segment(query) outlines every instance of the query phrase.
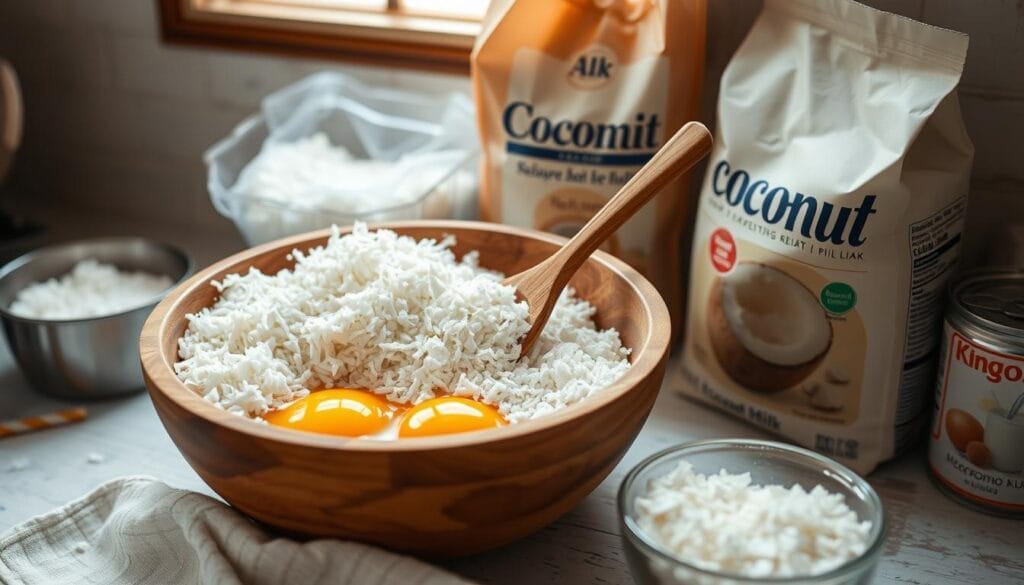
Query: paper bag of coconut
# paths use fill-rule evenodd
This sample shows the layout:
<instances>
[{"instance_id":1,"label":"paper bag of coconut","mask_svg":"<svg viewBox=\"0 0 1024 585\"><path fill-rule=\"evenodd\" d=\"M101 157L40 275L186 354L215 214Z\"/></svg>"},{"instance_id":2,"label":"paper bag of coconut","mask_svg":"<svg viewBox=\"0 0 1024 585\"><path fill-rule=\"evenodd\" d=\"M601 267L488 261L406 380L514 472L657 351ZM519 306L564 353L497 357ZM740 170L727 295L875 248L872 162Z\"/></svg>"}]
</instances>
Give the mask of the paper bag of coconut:
<instances>
[{"instance_id":1,"label":"paper bag of coconut","mask_svg":"<svg viewBox=\"0 0 1024 585\"><path fill-rule=\"evenodd\" d=\"M929 413L943 286L957 263L973 148L962 124L956 93L968 44L966 35L933 27L845 0L767 0L763 12L722 76L715 145L703 185L693 247L683 365L686 393L865 472L899 452L919 435Z\"/></svg>"},{"instance_id":2,"label":"paper bag of coconut","mask_svg":"<svg viewBox=\"0 0 1024 585\"><path fill-rule=\"evenodd\" d=\"M568 237L574 235L647 161L677 129L697 116L703 75L706 10L706 0L493 0L489 5L471 57L471 72L483 152L479 209L482 219L548 231ZM665 299L670 312L674 339L680 337L683 283L679 245L687 214L687 177L675 179L606 241L603 249L630 263L652 281Z\"/></svg>"}]
</instances>

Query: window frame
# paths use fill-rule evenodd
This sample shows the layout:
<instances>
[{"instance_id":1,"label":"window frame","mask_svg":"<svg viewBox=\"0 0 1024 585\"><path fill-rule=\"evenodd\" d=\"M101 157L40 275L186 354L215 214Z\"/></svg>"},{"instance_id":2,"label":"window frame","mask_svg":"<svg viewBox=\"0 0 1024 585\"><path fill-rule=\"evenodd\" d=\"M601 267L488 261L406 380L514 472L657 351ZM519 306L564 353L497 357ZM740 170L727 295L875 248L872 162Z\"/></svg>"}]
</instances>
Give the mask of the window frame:
<instances>
[{"instance_id":1,"label":"window frame","mask_svg":"<svg viewBox=\"0 0 1024 585\"><path fill-rule=\"evenodd\" d=\"M470 51L481 24L473 20L438 16L394 14L339 8L314 0L158 0L162 38L167 42L347 61L373 65L463 74L468 74Z\"/></svg>"}]
</instances>

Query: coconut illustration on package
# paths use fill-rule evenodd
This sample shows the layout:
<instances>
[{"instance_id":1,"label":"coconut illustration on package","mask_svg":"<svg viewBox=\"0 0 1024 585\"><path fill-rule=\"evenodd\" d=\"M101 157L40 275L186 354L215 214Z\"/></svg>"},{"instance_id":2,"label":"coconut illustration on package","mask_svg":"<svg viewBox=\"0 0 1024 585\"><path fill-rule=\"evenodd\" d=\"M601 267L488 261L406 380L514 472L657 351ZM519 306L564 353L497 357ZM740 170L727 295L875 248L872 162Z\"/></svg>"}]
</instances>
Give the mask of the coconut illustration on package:
<instances>
[{"instance_id":1,"label":"coconut illustration on package","mask_svg":"<svg viewBox=\"0 0 1024 585\"><path fill-rule=\"evenodd\" d=\"M708 331L712 348L719 364L729 377L743 387L763 393L774 393L798 385L818 367L831 346L833 330L825 312L814 295L797 280L775 267L753 262L740 262L729 275L717 278L711 289L708 305Z\"/></svg>"}]
</instances>

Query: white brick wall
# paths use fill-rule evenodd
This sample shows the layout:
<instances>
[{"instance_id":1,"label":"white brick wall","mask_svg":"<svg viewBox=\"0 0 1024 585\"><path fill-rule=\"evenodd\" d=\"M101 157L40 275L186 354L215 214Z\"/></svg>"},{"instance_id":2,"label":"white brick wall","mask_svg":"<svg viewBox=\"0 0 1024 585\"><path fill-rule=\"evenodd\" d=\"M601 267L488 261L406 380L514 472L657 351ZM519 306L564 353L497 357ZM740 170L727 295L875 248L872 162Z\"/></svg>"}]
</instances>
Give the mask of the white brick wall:
<instances>
[{"instance_id":1,"label":"white brick wall","mask_svg":"<svg viewBox=\"0 0 1024 585\"><path fill-rule=\"evenodd\" d=\"M469 90L467 79L314 61L165 45L159 41L154 2L142 0L0 0L0 53L12 61L21 74L27 109L26 140L11 181L11 197L60 203L70 201L142 217L158 216L183 225L231 227L209 206L201 153L257 107L261 96L323 68L337 68L373 84ZM1024 5L1014 0L872 0L867 3L937 25L970 33L971 45L961 93L965 120L977 150L968 222L967 257L979 258L992 231L1012 221L1024 222L1024 62ZM711 121L720 74L758 12L761 3L748 0L710 0L709 42L703 119Z\"/></svg>"}]
</instances>

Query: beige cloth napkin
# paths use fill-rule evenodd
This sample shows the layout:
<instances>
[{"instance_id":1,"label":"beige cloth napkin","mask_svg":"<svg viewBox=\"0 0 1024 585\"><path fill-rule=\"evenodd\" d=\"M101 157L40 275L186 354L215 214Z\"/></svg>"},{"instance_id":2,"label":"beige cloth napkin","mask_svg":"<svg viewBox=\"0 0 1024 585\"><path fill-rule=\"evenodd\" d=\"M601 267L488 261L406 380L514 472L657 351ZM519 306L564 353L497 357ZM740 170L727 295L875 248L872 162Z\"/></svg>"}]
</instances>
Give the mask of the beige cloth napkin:
<instances>
[{"instance_id":1,"label":"beige cloth napkin","mask_svg":"<svg viewBox=\"0 0 1024 585\"><path fill-rule=\"evenodd\" d=\"M233 585L321 584L402 585L417 583L432 585L464 585L470 582L412 558L360 544L333 540L321 540L302 543L269 536L237 512L207 496L170 487L151 477L126 477L106 483L89 494L61 508L28 521L0 536L0 583L34 585L93 584L116 585L218 584Z\"/></svg>"}]
</instances>

